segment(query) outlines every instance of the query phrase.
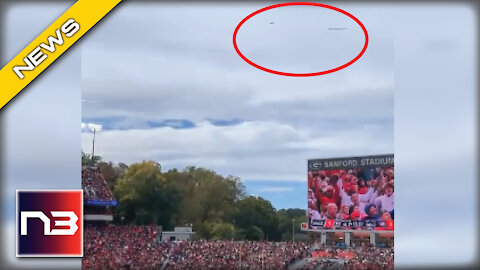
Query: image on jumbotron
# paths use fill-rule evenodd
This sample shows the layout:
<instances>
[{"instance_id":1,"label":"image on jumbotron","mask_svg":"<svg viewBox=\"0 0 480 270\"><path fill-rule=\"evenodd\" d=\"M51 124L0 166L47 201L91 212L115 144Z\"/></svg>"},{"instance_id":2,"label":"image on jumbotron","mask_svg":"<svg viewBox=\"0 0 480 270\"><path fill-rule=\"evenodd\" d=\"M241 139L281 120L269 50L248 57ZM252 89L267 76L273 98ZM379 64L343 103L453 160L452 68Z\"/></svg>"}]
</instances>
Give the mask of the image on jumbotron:
<instances>
[{"instance_id":1,"label":"image on jumbotron","mask_svg":"<svg viewBox=\"0 0 480 270\"><path fill-rule=\"evenodd\" d=\"M359 157L313 160L308 160L308 213L309 219L308 228L316 230L327 229L380 230L393 230L394 218L394 155Z\"/></svg>"}]
</instances>

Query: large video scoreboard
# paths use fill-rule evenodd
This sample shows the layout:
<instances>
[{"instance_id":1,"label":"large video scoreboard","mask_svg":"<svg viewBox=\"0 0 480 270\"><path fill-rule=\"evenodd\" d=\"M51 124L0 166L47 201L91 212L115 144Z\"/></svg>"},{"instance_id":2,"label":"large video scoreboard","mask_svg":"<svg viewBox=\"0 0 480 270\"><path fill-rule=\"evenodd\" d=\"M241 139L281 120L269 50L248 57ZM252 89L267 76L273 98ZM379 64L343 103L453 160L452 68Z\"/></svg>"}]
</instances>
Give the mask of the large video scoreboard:
<instances>
[{"instance_id":1,"label":"large video scoreboard","mask_svg":"<svg viewBox=\"0 0 480 270\"><path fill-rule=\"evenodd\" d=\"M347 230L393 230L394 224L394 154L381 155L308 160L308 230L336 229Z\"/></svg>"}]
</instances>

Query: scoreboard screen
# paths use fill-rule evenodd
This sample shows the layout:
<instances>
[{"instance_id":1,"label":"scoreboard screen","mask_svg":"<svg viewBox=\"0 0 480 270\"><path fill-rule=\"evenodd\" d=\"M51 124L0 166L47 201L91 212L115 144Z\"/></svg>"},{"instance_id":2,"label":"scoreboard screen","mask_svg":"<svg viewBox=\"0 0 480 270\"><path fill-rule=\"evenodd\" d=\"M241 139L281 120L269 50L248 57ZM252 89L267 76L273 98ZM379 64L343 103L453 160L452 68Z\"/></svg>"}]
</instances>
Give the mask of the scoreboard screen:
<instances>
[{"instance_id":1,"label":"scoreboard screen","mask_svg":"<svg viewBox=\"0 0 480 270\"><path fill-rule=\"evenodd\" d=\"M384 155L308 160L308 230L334 229L389 230L394 229L394 158L393 154Z\"/></svg>"}]
</instances>

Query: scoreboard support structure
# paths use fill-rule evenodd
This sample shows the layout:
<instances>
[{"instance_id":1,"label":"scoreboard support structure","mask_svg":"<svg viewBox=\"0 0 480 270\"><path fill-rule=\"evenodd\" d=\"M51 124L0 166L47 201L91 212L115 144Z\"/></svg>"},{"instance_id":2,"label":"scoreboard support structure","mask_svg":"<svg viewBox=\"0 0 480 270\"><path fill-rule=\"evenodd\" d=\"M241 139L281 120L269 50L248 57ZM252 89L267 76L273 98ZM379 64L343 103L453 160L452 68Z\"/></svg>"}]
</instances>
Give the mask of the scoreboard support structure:
<instances>
[{"instance_id":1,"label":"scoreboard support structure","mask_svg":"<svg viewBox=\"0 0 480 270\"><path fill-rule=\"evenodd\" d=\"M337 229L329 229L315 230L306 228L302 226L300 231L311 232L315 233L320 235L320 244L325 245L327 244L327 235L340 232L340 233L344 233L345 237L344 236L344 241L347 247L351 246L353 238L353 233L361 233L369 235L369 242L372 246L376 246L378 238L381 234L390 235L394 234L394 230L383 230L379 231L371 230L359 230Z\"/></svg>"}]
</instances>

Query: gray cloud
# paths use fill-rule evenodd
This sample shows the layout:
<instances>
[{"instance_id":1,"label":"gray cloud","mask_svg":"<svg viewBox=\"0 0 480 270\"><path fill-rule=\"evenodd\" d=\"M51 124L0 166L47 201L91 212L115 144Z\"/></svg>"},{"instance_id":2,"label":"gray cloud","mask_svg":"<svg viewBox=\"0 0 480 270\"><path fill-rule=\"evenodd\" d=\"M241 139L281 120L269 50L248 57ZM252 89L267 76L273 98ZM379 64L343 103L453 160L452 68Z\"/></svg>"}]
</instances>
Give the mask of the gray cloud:
<instances>
[{"instance_id":1,"label":"gray cloud","mask_svg":"<svg viewBox=\"0 0 480 270\"><path fill-rule=\"evenodd\" d=\"M248 5L227 5L217 7L201 5L197 6L186 6L164 5L145 8L141 6L124 5L117 11L116 16L98 28L84 45L82 56L83 98L100 100L98 104L83 104L83 117L130 115L146 118L186 118L199 121L209 118L239 118L250 119L286 117L293 118L289 123L300 121L294 114L303 111L301 119L314 118L318 120L318 112L330 102L338 108L338 112L354 115L364 115L366 111L376 110L375 116L383 119L392 117L393 91L393 41L390 35L384 37L385 25L372 27L371 34L374 38L370 45L377 50L368 51L362 59L348 69L352 72L340 72L332 76L324 76L313 78L285 78L261 72L245 63L234 51L231 39L236 23L256 9ZM368 13L365 9L358 8L351 12L361 14L368 24L376 25L370 17L383 16L381 11ZM282 43L288 40L292 45L305 43L296 42L287 36L279 34L271 37L270 42ZM316 50L323 40L332 40L321 35L308 37L317 42L310 47ZM256 40L254 32L263 32L254 28L245 28L245 33L252 32L253 36L248 34L243 40ZM364 103L356 99L369 96L369 103L353 113L355 105ZM282 12L278 16L293 23L298 16ZM315 19L324 15L318 7L307 18ZM349 46L342 50L348 54L356 46L355 42L341 42ZM287 63L298 60L298 54L282 56ZM261 50L269 47L260 41L258 45ZM300 58L310 57L310 52L304 52ZM314 31L318 25L306 24ZM281 108L293 107L285 114ZM275 55L265 54L270 59L274 59ZM347 23L351 23L350 19L342 15ZM289 28L285 28L282 33L290 33ZM318 103L317 107L307 104ZM323 44L327 49L330 44ZM287 119L274 119L282 121Z\"/></svg>"},{"instance_id":2,"label":"gray cloud","mask_svg":"<svg viewBox=\"0 0 480 270\"><path fill-rule=\"evenodd\" d=\"M134 162L146 157L160 161L166 168L190 165L203 165L227 174L234 174L246 179L268 179L303 180L306 159L321 156L393 152L393 41L388 24L378 24L385 14L380 10L370 11L359 6L350 8L350 12L356 14L370 27L372 49L359 61L346 70L331 75L311 78L295 78L278 76L259 71L246 63L234 52L231 37L238 22L256 9L250 5L169 5L147 6L125 4L117 10L115 17L98 27L82 48L82 74L83 98L97 103L83 103L83 118L125 117L127 122L166 119L186 119L196 122L197 127L186 130L163 128L137 130L107 131L98 138L98 153L113 161ZM320 8L286 8L256 17L242 28L238 44L243 43L246 51L262 57L261 61L278 59L292 67L299 66L315 52L326 52L337 48L337 54L327 53L316 55L311 63L335 64L355 56L363 44L363 34L351 19L339 13L324 11ZM241 119L246 122L234 127L215 127L203 121L210 119ZM330 33L325 29L330 24L350 26L352 31L344 33ZM279 44L291 53L277 55L271 47ZM82 148L89 149L90 135L84 133ZM266 30L272 26L277 29L267 36ZM331 39L335 35L341 35L343 39ZM298 32L300 25L306 29Z\"/></svg>"}]
</instances>

